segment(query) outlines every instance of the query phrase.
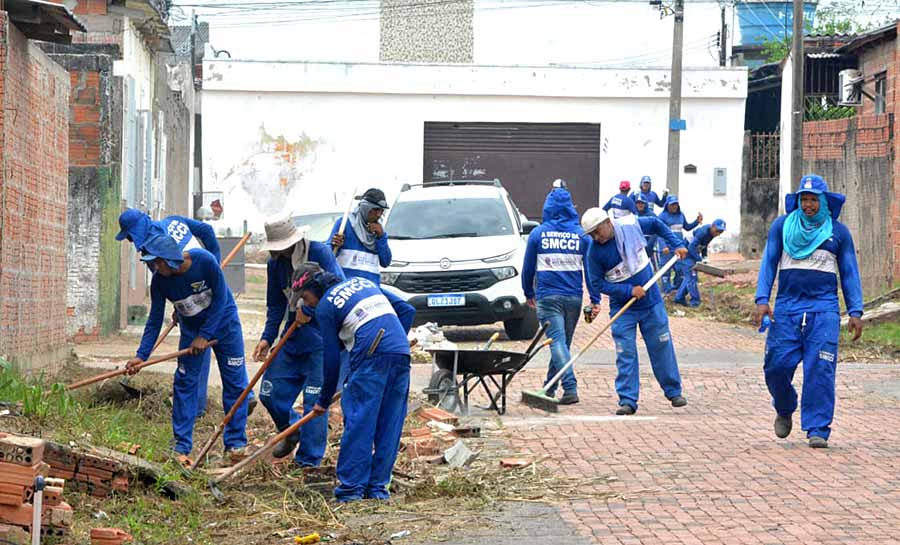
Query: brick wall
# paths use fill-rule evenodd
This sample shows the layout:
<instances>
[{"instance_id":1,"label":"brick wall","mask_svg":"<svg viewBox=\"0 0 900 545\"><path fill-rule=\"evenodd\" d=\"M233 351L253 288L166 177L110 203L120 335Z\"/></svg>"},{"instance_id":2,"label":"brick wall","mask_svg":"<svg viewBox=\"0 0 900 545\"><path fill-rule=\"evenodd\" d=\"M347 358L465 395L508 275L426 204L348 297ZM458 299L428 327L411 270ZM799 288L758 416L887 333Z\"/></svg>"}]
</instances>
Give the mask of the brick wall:
<instances>
[{"instance_id":1,"label":"brick wall","mask_svg":"<svg viewBox=\"0 0 900 545\"><path fill-rule=\"evenodd\" d=\"M74 10L75 15L107 15L107 0L79 0Z\"/></svg>"},{"instance_id":2,"label":"brick wall","mask_svg":"<svg viewBox=\"0 0 900 545\"><path fill-rule=\"evenodd\" d=\"M2 174L0 184L0 352L30 368L59 365L65 351L66 287L66 232L68 144L68 118L69 77L67 73L17 30L9 21L5 12L0 12L0 101L2 105Z\"/></svg>"},{"instance_id":3,"label":"brick wall","mask_svg":"<svg viewBox=\"0 0 900 545\"><path fill-rule=\"evenodd\" d=\"M869 299L886 289L900 277L897 273L897 260L892 254L893 243L892 218L888 212L900 197L895 188L895 165L892 150L896 142L893 115L860 115L849 119L804 123L804 173L815 173L821 175L828 181L830 190L846 194L847 200L838 219L849 228L853 235L865 293Z\"/></svg>"},{"instance_id":4,"label":"brick wall","mask_svg":"<svg viewBox=\"0 0 900 545\"><path fill-rule=\"evenodd\" d=\"M874 77L881 73L885 73L887 86L886 101L886 112L893 112L895 107L896 69L896 41L887 41L863 52L859 58L859 68L866 79L864 89L874 97L875 91ZM866 115L875 114L875 101L863 96L863 103L860 113Z\"/></svg>"},{"instance_id":5,"label":"brick wall","mask_svg":"<svg viewBox=\"0 0 900 545\"><path fill-rule=\"evenodd\" d=\"M68 71L68 81L71 87L69 109L69 148L68 191L69 197L67 243L68 254L79 258L70 263L67 273L67 307L66 334L76 342L94 340L117 329L119 322L119 260L120 244L113 239L118 230L117 220L120 209L121 94L121 78L112 77L113 61L120 56L117 47L96 45L65 45L43 44L44 48L53 60Z\"/></svg>"}]
</instances>

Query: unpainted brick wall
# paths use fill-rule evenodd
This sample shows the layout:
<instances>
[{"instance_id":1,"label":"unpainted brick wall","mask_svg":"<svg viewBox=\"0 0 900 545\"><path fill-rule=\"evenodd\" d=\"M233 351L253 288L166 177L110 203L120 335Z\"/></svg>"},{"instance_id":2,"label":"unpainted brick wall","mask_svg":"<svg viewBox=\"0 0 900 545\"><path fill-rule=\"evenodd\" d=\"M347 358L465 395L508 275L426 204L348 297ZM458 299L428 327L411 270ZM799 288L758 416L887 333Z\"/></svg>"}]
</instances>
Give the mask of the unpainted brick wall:
<instances>
[{"instance_id":1,"label":"unpainted brick wall","mask_svg":"<svg viewBox=\"0 0 900 545\"><path fill-rule=\"evenodd\" d=\"M847 198L839 219L849 228L853 236L865 294L867 299L889 288L895 278L896 260L892 254L892 219L888 213L900 195L895 189L895 162L891 151L895 143L893 115L860 115L849 119L804 123L804 173L817 173L828 181L830 190L845 194Z\"/></svg>"},{"instance_id":2,"label":"unpainted brick wall","mask_svg":"<svg viewBox=\"0 0 900 545\"><path fill-rule=\"evenodd\" d=\"M68 113L69 75L10 23L6 12L0 12L0 102L2 106L2 176L0 180L0 313L0 352L28 366L40 356L65 346L66 292L66 216L68 197Z\"/></svg>"}]
</instances>

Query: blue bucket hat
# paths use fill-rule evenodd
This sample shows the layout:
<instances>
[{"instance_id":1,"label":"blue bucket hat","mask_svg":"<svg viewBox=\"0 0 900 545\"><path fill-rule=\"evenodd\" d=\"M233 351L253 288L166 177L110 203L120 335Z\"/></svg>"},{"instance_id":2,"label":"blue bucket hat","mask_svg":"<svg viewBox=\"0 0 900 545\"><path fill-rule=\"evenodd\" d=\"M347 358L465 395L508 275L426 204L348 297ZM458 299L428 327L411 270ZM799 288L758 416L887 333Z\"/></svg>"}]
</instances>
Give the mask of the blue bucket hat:
<instances>
[{"instance_id":1,"label":"blue bucket hat","mask_svg":"<svg viewBox=\"0 0 900 545\"><path fill-rule=\"evenodd\" d=\"M721 219L717 219L713 221L712 225L718 230L722 232L726 231L726 222Z\"/></svg>"},{"instance_id":2,"label":"blue bucket hat","mask_svg":"<svg viewBox=\"0 0 900 545\"><path fill-rule=\"evenodd\" d=\"M145 213L137 209L127 208L119 217L120 232L115 236L116 240L120 241L124 240L129 236L137 248L141 248L147 236L152 222L150 217Z\"/></svg>"},{"instance_id":3,"label":"blue bucket hat","mask_svg":"<svg viewBox=\"0 0 900 545\"><path fill-rule=\"evenodd\" d=\"M832 219L837 220L846 198L843 194L828 191L828 186L826 181L820 176L813 174L802 176L797 193L785 194L785 209L788 214L799 208L800 197L802 193L808 193L818 195L824 195L831 213Z\"/></svg>"},{"instance_id":4,"label":"blue bucket hat","mask_svg":"<svg viewBox=\"0 0 900 545\"><path fill-rule=\"evenodd\" d=\"M141 260L148 264L158 258L162 258L171 268L178 269L184 261L184 257L176 242L167 234L156 234L148 237L141 249L142 255Z\"/></svg>"}]
</instances>

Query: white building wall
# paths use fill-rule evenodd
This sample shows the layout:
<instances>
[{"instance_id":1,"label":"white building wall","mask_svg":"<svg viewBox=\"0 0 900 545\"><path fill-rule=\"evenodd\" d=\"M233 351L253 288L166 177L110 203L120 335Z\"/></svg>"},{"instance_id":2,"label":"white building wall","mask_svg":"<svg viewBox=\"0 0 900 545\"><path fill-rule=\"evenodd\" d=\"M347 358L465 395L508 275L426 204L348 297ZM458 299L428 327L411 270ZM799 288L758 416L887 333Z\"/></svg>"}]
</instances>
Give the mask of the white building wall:
<instances>
[{"instance_id":1,"label":"white building wall","mask_svg":"<svg viewBox=\"0 0 900 545\"><path fill-rule=\"evenodd\" d=\"M259 231L266 216L278 213L340 209L353 188L381 187L393 199L402 183L421 183L423 164L423 130L425 121L535 122L584 122L601 124L600 196L605 202L623 178L637 182L644 173L653 177L659 190L665 178L668 116L668 74L661 70L478 67L464 66L309 64L305 63L207 62L204 68L203 145L205 191L225 191L225 218L217 227L238 230L246 219L251 230ZM702 210L708 220L722 216L730 225L726 247L734 248L739 227L740 181L746 73L742 70L687 70L685 76L683 113L689 129L682 135L682 163L697 165L698 174L681 174L683 209L690 215ZM261 146L260 125L272 137L282 136L302 151L287 160L283 152ZM715 167L727 168L729 181L726 196L712 196L712 174Z\"/></svg>"}]
</instances>

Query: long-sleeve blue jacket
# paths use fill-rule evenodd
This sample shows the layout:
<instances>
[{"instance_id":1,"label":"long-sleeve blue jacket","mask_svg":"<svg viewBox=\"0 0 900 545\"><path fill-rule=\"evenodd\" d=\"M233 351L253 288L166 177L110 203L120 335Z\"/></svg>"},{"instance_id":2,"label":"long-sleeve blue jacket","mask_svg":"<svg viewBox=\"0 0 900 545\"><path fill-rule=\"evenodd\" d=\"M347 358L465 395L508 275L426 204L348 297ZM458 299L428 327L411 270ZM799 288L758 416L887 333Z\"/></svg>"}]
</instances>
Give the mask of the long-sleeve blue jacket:
<instances>
[{"instance_id":1,"label":"long-sleeve blue jacket","mask_svg":"<svg viewBox=\"0 0 900 545\"><path fill-rule=\"evenodd\" d=\"M711 231L711 225L704 225L695 231L692 240L688 247L689 258L695 261L699 261L702 260L702 252L714 238Z\"/></svg>"},{"instance_id":2,"label":"long-sleeve blue jacket","mask_svg":"<svg viewBox=\"0 0 900 545\"><path fill-rule=\"evenodd\" d=\"M240 327L238 312L232 295L226 283L223 271L212 254L200 248L188 250L192 262L190 267L183 275L166 277L158 273L153 274L150 287L151 309L136 356L145 360L149 356L158 337L164 316L166 299L172 302L178 315L179 323L182 328L208 340L217 339L224 332L229 332L235 327Z\"/></svg>"},{"instance_id":3,"label":"long-sleeve blue jacket","mask_svg":"<svg viewBox=\"0 0 900 545\"><path fill-rule=\"evenodd\" d=\"M588 268L590 280L596 290L610 297L610 315L618 311L632 296L633 286L642 286L653 277L653 270L648 258L646 267L629 277L620 277L618 266L623 262L613 238L602 245L592 241L588 254ZM646 216L637 218L640 226L645 235L650 234L659 236L674 248L684 247L684 242L678 239L668 227L656 217ZM647 292L646 296L634 303L630 309L637 310L647 309L663 301L657 285L653 285Z\"/></svg>"},{"instance_id":4,"label":"long-sleeve blue jacket","mask_svg":"<svg viewBox=\"0 0 900 545\"><path fill-rule=\"evenodd\" d=\"M589 236L584 235L578 220L578 215L567 189L558 188L549 193L544 204L542 223L529 234L522 270L522 287L527 298L542 298L555 295L579 297L583 296L582 277L588 286L591 302L598 305L600 301L600 294L593 289L588 281L588 274L586 268L586 256L591 240Z\"/></svg>"},{"instance_id":5,"label":"long-sleeve blue jacket","mask_svg":"<svg viewBox=\"0 0 900 545\"><path fill-rule=\"evenodd\" d=\"M838 275L849 316L860 317L863 312L863 295L853 240L848 228L834 218L833 224L833 236L824 242L805 260L794 260L783 248L783 228L786 215L775 220L770 230L758 277L756 304L768 304L776 273L778 274L778 288L775 303L775 311L791 314L807 312L839 312Z\"/></svg>"},{"instance_id":6,"label":"long-sleeve blue jacket","mask_svg":"<svg viewBox=\"0 0 900 545\"><path fill-rule=\"evenodd\" d=\"M415 316L415 309L400 298L388 292L383 291L375 284L367 279L355 277L335 285L324 294L315 310L315 316L321 330L324 348L325 377L318 404L327 408L336 389L340 370L340 352L342 348L348 350L351 368L366 358L379 330L384 328L384 333L373 355L393 354L410 355L407 337Z\"/></svg>"},{"instance_id":7,"label":"long-sleeve blue jacket","mask_svg":"<svg viewBox=\"0 0 900 545\"><path fill-rule=\"evenodd\" d=\"M630 196L620 193L618 193L609 199L609 201L601 208L605 211L608 211L612 208L627 210L636 216L638 213L634 201Z\"/></svg>"},{"instance_id":8,"label":"long-sleeve blue jacket","mask_svg":"<svg viewBox=\"0 0 900 545\"><path fill-rule=\"evenodd\" d=\"M386 232L376 239L376 251L374 252L365 247L359 239L348 220L344 233L344 245L338 250L337 261L347 277L359 277L368 279L380 286L380 267L387 267L391 264L392 256L388 243L388 237ZM339 230L342 219L337 219L329 236L329 241Z\"/></svg>"},{"instance_id":9,"label":"long-sleeve blue jacket","mask_svg":"<svg viewBox=\"0 0 900 545\"><path fill-rule=\"evenodd\" d=\"M217 262L222 262L221 250L213 228L209 224L181 216L169 216L161 220L151 223L150 233L154 233L158 229L168 233L175 241L182 251L198 246L191 244L193 238L198 239L201 245L215 257Z\"/></svg>"},{"instance_id":10,"label":"long-sleeve blue jacket","mask_svg":"<svg viewBox=\"0 0 900 545\"><path fill-rule=\"evenodd\" d=\"M288 309L288 298L286 292L290 287L293 270L290 260L285 258L271 259L267 263L267 288L266 301L267 307L266 322L261 338L273 346L280 324L285 323L282 334L296 318L296 309ZM282 349L289 354L298 355L322 350L322 338L314 318L313 321L298 328ZM319 264L322 269L333 274L341 280L345 279L344 274L338 265L329 246L318 241L309 241L310 246L308 260ZM311 310L305 314L314 315Z\"/></svg>"},{"instance_id":11,"label":"long-sleeve blue jacket","mask_svg":"<svg viewBox=\"0 0 900 545\"><path fill-rule=\"evenodd\" d=\"M685 238L683 231L691 231L699 225L699 221L688 222L684 214L679 210L677 214L672 214L666 209L656 216L670 228L679 239L684 240Z\"/></svg>"}]
</instances>

